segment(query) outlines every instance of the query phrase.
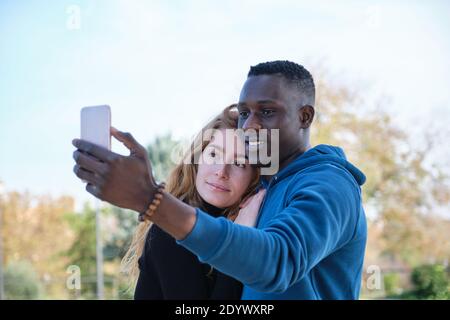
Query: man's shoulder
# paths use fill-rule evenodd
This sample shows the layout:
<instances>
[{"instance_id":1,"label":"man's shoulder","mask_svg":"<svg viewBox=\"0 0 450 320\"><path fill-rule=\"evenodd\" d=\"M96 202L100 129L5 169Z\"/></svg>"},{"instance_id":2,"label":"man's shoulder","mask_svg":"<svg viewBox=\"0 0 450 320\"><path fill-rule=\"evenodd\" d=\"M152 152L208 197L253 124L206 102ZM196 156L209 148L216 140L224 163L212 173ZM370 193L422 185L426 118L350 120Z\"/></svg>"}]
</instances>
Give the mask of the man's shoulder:
<instances>
[{"instance_id":1,"label":"man's shoulder","mask_svg":"<svg viewBox=\"0 0 450 320\"><path fill-rule=\"evenodd\" d=\"M334 194L338 196L349 193L359 193L360 187L351 173L342 166L332 163L320 163L301 170L290 177L285 188L287 198L291 197L300 192L300 193L307 190L315 190L321 193Z\"/></svg>"},{"instance_id":2,"label":"man's shoulder","mask_svg":"<svg viewBox=\"0 0 450 320\"><path fill-rule=\"evenodd\" d=\"M322 163L317 163L302 169L295 173L289 178L289 184L298 184L323 183L330 180L334 179L339 181L341 180L345 180L349 178L353 178L352 174L342 165L336 163L330 162L324 162Z\"/></svg>"}]
</instances>

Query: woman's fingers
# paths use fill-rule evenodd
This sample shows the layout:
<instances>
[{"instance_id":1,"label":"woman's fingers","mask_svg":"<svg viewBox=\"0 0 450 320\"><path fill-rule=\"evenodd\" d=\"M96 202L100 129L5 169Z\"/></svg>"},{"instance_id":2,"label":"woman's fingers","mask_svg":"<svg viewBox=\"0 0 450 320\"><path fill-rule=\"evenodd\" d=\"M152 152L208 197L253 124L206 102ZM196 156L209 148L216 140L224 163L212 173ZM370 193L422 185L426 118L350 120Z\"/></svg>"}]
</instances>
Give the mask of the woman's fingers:
<instances>
[{"instance_id":1,"label":"woman's fingers","mask_svg":"<svg viewBox=\"0 0 450 320\"><path fill-rule=\"evenodd\" d=\"M244 202L239 205L240 208L244 208L248 205L251 200L255 195L252 196L247 198Z\"/></svg>"},{"instance_id":2,"label":"woman's fingers","mask_svg":"<svg viewBox=\"0 0 450 320\"><path fill-rule=\"evenodd\" d=\"M245 200L245 201L238 207L243 208L247 207L250 203L257 202L260 204L265 195L266 191L265 189L261 189L254 195L253 195Z\"/></svg>"},{"instance_id":3,"label":"woman's fingers","mask_svg":"<svg viewBox=\"0 0 450 320\"><path fill-rule=\"evenodd\" d=\"M260 189L257 194L254 195L250 201L249 205L253 205L256 206L257 204L258 208L262 202L262 201L264 198L266 191L265 189Z\"/></svg>"},{"instance_id":4,"label":"woman's fingers","mask_svg":"<svg viewBox=\"0 0 450 320\"><path fill-rule=\"evenodd\" d=\"M260 207L265 195L266 191L263 189L258 192L258 193L247 199L248 203L245 207L241 208L237 217L235 220L235 223L246 226L253 227L256 225L257 220Z\"/></svg>"}]
</instances>

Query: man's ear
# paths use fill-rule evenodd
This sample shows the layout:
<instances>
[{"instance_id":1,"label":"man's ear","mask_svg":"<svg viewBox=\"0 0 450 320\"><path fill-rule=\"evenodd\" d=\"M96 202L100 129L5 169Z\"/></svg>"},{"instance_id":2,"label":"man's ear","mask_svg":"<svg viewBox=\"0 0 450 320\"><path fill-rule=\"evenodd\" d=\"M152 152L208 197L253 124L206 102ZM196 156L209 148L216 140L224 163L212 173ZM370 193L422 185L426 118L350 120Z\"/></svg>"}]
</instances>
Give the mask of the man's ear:
<instances>
[{"instance_id":1,"label":"man's ear","mask_svg":"<svg viewBox=\"0 0 450 320\"><path fill-rule=\"evenodd\" d=\"M315 113L315 111L313 107L309 105L304 105L298 109L298 113L300 124L300 128L305 129L309 128L313 120Z\"/></svg>"}]
</instances>

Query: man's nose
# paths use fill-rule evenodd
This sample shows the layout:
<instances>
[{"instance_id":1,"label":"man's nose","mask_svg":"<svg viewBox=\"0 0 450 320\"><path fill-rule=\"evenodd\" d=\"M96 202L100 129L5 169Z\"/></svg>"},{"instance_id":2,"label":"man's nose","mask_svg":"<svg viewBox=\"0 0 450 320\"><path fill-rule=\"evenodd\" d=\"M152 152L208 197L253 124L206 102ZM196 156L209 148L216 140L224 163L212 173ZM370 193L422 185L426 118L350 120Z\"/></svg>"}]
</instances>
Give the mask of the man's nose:
<instances>
[{"instance_id":1,"label":"man's nose","mask_svg":"<svg viewBox=\"0 0 450 320\"><path fill-rule=\"evenodd\" d=\"M258 118L253 114L250 114L243 124L242 129L245 131L249 129L260 130L262 127L260 123Z\"/></svg>"}]
</instances>

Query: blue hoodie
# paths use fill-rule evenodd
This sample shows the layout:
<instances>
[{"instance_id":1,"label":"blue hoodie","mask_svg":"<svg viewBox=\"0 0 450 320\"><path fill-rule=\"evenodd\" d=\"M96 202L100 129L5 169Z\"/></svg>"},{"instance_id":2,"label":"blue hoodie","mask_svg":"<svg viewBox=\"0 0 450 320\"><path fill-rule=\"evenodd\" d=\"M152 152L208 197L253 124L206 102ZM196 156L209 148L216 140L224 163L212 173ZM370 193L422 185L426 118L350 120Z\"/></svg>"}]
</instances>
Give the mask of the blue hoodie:
<instances>
[{"instance_id":1,"label":"blue hoodie","mask_svg":"<svg viewBox=\"0 0 450 320\"><path fill-rule=\"evenodd\" d=\"M215 218L197 208L197 219L193 229L185 238L177 242L198 256L199 260L240 281L244 284L242 299L357 299L359 294L367 234L366 222L362 202L360 186L365 182L365 175L347 160L342 148L326 145L318 145L301 155L281 170L268 181L261 179L261 185L268 190L260 210L257 228L252 228L235 224L223 217Z\"/></svg>"}]
</instances>

